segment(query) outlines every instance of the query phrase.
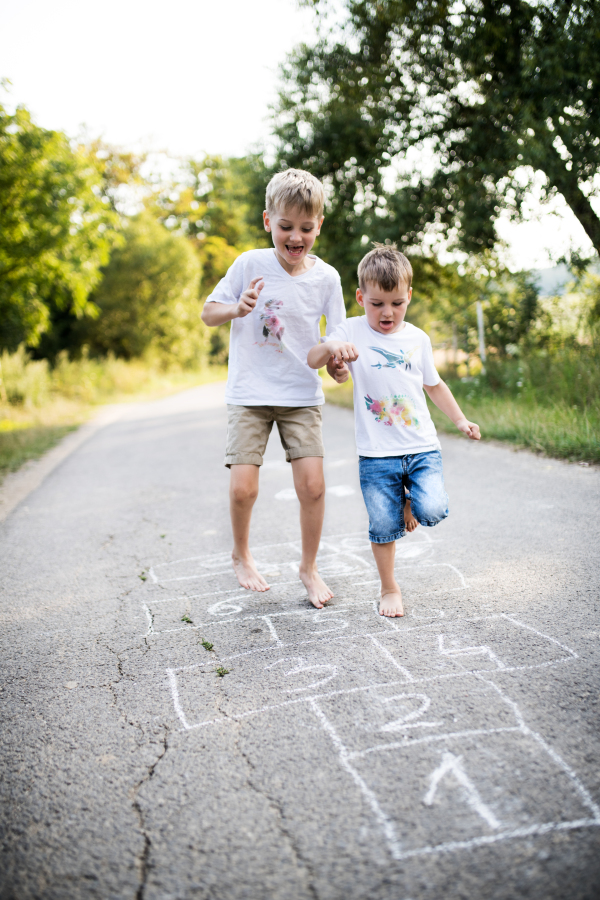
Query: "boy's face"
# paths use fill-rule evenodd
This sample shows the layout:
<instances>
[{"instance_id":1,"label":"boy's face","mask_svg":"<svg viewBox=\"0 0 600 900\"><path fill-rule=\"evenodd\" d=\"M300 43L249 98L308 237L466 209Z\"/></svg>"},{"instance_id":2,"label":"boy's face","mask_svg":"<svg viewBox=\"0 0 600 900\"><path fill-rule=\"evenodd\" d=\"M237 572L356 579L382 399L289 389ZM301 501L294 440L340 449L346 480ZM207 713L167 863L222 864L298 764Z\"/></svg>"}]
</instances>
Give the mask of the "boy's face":
<instances>
[{"instance_id":1,"label":"boy's face","mask_svg":"<svg viewBox=\"0 0 600 900\"><path fill-rule=\"evenodd\" d=\"M412 296L412 289L406 284L399 284L394 291L384 291L375 284L367 283L364 293L359 287L356 294L358 304L364 308L368 324L373 330L386 334L393 333L400 330L403 326L405 315Z\"/></svg>"},{"instance_id":2,"label":"boy's face","mask_svg":"<svg viewBox=\"0 0 600 900\"><path fill-rule=\"evenodd\" d=\"M318 235L323 221L323 216L310 216L303 210L294 208L283 210L277 210L269 214L266 210L263 214L265 231L272 233L273 243L280 263L287 271L296 270L300 267L311 250Z\"/></svg>"}]
</instances>

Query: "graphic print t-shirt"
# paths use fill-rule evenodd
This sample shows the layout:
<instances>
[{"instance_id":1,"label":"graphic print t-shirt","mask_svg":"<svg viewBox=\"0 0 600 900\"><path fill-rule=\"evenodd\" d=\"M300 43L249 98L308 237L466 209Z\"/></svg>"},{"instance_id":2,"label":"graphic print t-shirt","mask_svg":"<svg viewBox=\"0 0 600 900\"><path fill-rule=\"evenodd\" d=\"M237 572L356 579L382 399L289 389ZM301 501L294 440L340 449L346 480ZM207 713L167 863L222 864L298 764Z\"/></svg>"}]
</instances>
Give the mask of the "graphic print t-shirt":
<instances>
[{"instance_id":1,"label":"graphic print t-shirt","mask_svg":"<svg viewBox=\"0 0 600 900\"><path fill-rule=\"evenodd\" d=\"M234 405L309 406L324 404L324 397L319 374L306 364L308 352L320 340L319 324L322 315L326 315L328 332L345 320L345 310L339 274L335 269L316 257L312 268L299 276L290 276L277 260L274 248L247 251L237 259L206 301L230 304L238 303L241 295L256 276L264 276L264 285L255 308L248 316L232 320L226 402Z\"/></svg>"},{"instance_id":2,"label":"graphic print t-shirt","mask_svg":"<svg viewBox=\"0 0 600 900\"><path fill-rule=\"evenodd\" d=\"M329 334L328 339L352 342L358 350L359 359L349 365L354 383L354 399L356 442L358 455L372 457L396 456L440 449L435 427L430 416L423 390L423 384L434 387L440 380L434 362L430 339L422 330L408 323L399 331L392 334L379 333L370 327L365 315L348 319Z\"/></svg>"}]
</instances>

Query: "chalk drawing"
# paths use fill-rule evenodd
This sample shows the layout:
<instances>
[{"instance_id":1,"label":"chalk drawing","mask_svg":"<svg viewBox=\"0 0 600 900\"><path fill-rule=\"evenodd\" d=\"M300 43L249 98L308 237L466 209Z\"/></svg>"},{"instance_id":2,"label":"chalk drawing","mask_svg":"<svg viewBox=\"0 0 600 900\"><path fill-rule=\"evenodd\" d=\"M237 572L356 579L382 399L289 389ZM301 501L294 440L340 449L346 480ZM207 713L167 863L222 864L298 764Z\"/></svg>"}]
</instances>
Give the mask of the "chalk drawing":
<instances>
[{"instance_id":1,"label":"chalk drawing","mask_svg":"<svg viewBox=\"0 0 600 900\"><path fill-rule=\"evenodd\" d=\"M490 809L483 802L477 789L464 770L462 756L457 756L446 750L442 755L441 765L432 773L429 790L423 799L425 805L432 806L438 786L444 777L451 773L458 783L463 787L466 801L485 822L493 829L500 829L500 823Z\"/></svg>"},{"instance_id":2,"label":"chalk drawing","mask_svg":"<svg viewBox=\"0 0 600 900\"><path fill-rule=\"evenodd\" d=\"M215 657L206 654L190 664L169 666L166 672L174 719L186 735L223 728L245 722L259 740L262 717L283 717L303 708L330 741L338 764L349 779L348 803L364 804L371 818L374 840L379 832L395 861L428 854L464 852L493 843L600 825L600 809L577 774L544 737L530 727L516 701L504 690L505 677L577 662L577 651L513 616L493 611L467 617L443 601L468 585L463 572L444 554L443 544L422 529L398 545L397 573L410 588L408 616L395 622L377 614L378 579L365 533L345 533L323 537L318 562L337 592L331 606L317 612L307 605L296 576L301 553L299 542L283 542L255 548L254 555L272 585L268 594L253 594L234 587L228 553L179 560L150 567L141 608L147 641L188 640L183 634L200 629L218 648L218 662L231 670L225 681L201 675L215 667ZM260 684L261 702L254 704L244 688L247 683ZM218 690L227 696L227 716L219 711ZM181 627L182 612L188 612L194 624ZM404 826L408 809L419 828ZM177 586L173 595L163 596L170 585Z\"/></svg>"}]
</instances>

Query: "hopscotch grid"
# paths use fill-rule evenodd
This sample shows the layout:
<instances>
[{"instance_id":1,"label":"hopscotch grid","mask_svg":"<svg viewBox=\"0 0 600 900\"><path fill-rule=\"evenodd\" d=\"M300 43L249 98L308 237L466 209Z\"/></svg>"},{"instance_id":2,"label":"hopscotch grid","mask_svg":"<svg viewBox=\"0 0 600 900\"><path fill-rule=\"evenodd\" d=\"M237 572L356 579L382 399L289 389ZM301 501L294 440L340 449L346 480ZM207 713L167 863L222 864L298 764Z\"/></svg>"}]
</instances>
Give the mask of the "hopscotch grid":
<instances>
[{"instance_id":1,"label":"hopscotch grid","mask_svg":"<svg viewBox=\"0 0 600 900\"><path fill-rule=\"evenodd\" d=\"M203 668L211 663L199 663L167 670L175 712L183 726L179 731L184 732L231 720L237 721L301 703L308 704L337 751L340 764L349 774L370 807L383 833L392 857L397 860L418 856L467 849L516 838L600 825L600 809L573 770L541 736L527 726L518 706L489 677L553 666L579 658L575 651L553 638L505 613L480 616L461 616L451 620L469 623L503 620L531 632L566 652L569 656L530 665L505 666L488 647L483 645L445 649L440 634L440 654L451 658L463 671L416 678L379 641L390 628L373 633L363 632L285 643L280 638L270 618L288 615L312 615L314 609L285 611L212 621L194 628L259 619L265 622L274 641L270 646L234 654L224 658L226 662L253 654L294 649L310 644L325 644L365 638L370 639L383 657L401 671L405 679L298 697L244 712L190 724L181 705L177 673ZM584 806L592 813L593 818L580 818L569 821L539 823L460 841L451 841L403 851L398 839L395 821L386 814L374 792L350 762L374 753L469 737L515 732L533 740L570 781ZM515 716L518 725L486 729L471 729L399 740L350 752L321 708L320 703L337 696L399 686L414 685L470 676L494 690ZM373 569L373 565L348 549L332 547L333 540L363 536L361 531L323 538L322 551L337 553L359 562L361 566ZM444 567L454 571L462 586L444 591L466 589L467 583L460 570L450 563L411 563L395 567L398 571ZM463 657L487 655L497 666L495 670L466 668ZM442 623L437 619L427 624L403 628L385 619L386 624L401 634L439 627ZM417 727L441 727L444 722L399 724L394 730L402 731ZM298 542L285 542L256 548L256 552L278 547L287 547L299 553ZM246 593L237 589L195 595L189 599L235 593L237 600ZM337 606L331 611L339 614L372 601L368 600ZM220 575L230 571L229 567L225 570L167 580L179 581ZM147 634L154 633L152 613L146 603L142 605L149 623ZM159 565L164 566L202 559L193 557ZM353 584L357 587L378 583L376 579ZM187 629L177 628L155 633L166 634ZM298 582L274 582L273 588ZM153 583L159 582L151 567L149 571ZM425 540L416 543L434 542L424 534ZM330 578L348 578L350 573ZM160 602L173 602L180 598L171 598ZM291 563L278 563L279 567Z\"/></svg>"},{"instance_id":2,"label":"hopscotch grid","mask_svg":"<svg viewBox=\"0 0 600 900\"><path fill-rule=\"evenodd\" d=\"M190 576L182 576L175 578L161 580L157 577L156 570L189 562L195 562L205 566L210 565L211 562L227 554L219 553L206 556L197 556L178 559L156 564L148 568L148 574L153 584L163 584L190 579L230 574L232 568L229 564L220 571L213 570L209 572ZM364 532L350 532L323 536L321 546L335 554L341 553L357 560L364 566L374 568L373 564L359 556L352 550L335 546L329 547L332 541L356 538L364 539ZM259 556L267 551L283 547L290 549L301 555L300 541L287 541L253 547L253 553ZM431 545L443 542L443 539L433 538L425 533L421 533L418 538L411 541L411 545ZM368 552L367 546L364 552Z\"/></svg>"},{"instance_id":3,"label":"hopscotch grid","mask_svg":"<svg viewBox=\"0 0 600 900\"><path fill-rule=\"evenodd\" d=\"M284 708L290 705L314 700L319 701L331 699L335 697L378 689L410 685L412 686L450 679L461 679L469 676L480 677L482 673L489 674L489 670L464 670L464 671L420 678L409 681L402 681L398 680L358 686L354 688L342 689L267 705L240 713L230 713L227 719L213 719L189 725L186 718L178 715L185 727L179 731L188 731L219 722L225 724L230 720L242 719ZM176 672L184 671L212 665L211 661L174 669L167 669L175 709L180 708L178 685ZM571 661L570 657L534 665L502 670L502 674L513 671L534 669ZM392 745L387 744L376 746L373 750L386 749ZM228 657L220 661L229 663L234 657ZM368 751L356 751L360 756ZM262 651L248 651L248 653L260 652ZM237 656L244 656L249 654L244 653ZM520 730L521 726L516 726L516 730Z\"/></svg>"}]
</instances>

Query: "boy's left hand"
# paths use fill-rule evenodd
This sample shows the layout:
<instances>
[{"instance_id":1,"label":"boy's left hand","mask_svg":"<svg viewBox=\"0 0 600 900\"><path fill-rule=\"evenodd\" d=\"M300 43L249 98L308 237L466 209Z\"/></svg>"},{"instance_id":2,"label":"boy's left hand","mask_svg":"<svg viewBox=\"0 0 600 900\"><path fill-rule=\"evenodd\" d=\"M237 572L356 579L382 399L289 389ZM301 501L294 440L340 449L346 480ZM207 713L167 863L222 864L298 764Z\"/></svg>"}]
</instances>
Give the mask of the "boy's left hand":
<instances>
[{"instance_id":1,"label":"boy's left hand","mask_svg":"<svg viewBox=\"0 0 600 900\"><path fill-rule=\"evenodd\" d=\"M480 430L478 425L469 421L465 418L455 423L457 428L472 440L480 440L481 438Z\"/></svg>"},{"instance_id":2,"label":"boy's left hand","mask_svg":"<svg viewBox=\"0 0 600 900\"><path fill-rule=\"evenodd\" d=\"M349 377L350 371L346 363L342 360L337 360L332 355L327 362L327 370L329 375L339 384L345 383Z\"/></svg>"}]
</instances>

